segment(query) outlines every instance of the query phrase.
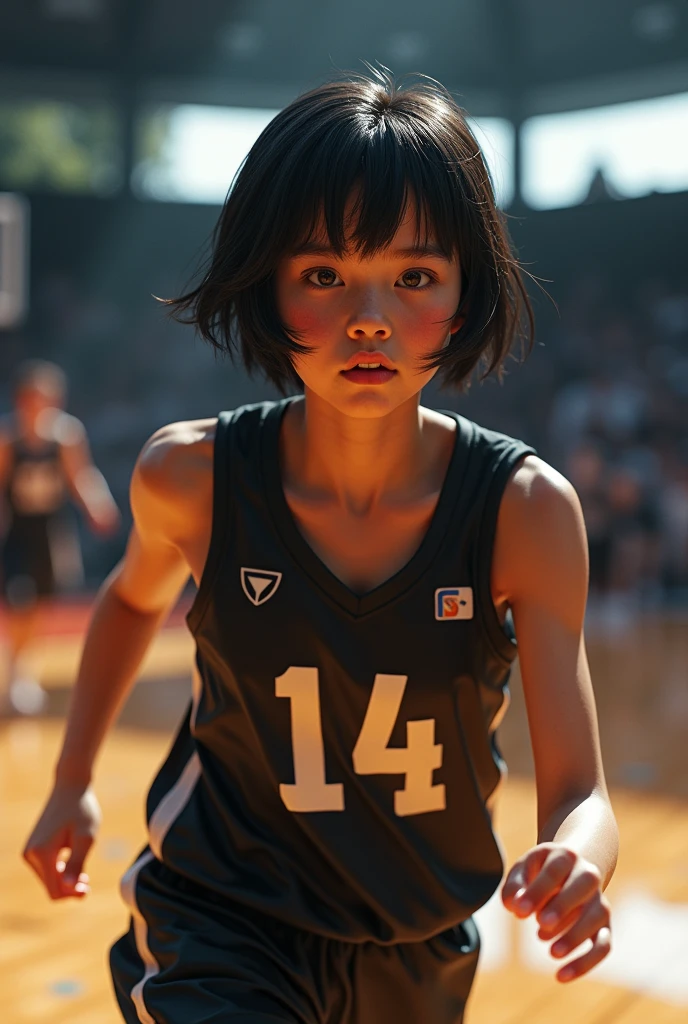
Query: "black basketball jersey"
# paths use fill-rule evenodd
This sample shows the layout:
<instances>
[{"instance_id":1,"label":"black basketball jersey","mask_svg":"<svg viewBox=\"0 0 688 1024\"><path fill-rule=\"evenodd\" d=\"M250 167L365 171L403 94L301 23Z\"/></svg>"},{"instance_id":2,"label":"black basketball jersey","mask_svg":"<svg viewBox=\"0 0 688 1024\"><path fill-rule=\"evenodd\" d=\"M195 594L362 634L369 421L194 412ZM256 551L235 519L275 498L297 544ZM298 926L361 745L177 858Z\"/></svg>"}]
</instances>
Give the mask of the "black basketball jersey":
<instances>
[{"instance_id":1,"label":"black basketball jersey","mask_svg":"<svg viewBox=\"0 0 688 1024\"><path fill-rule=\"evenodd\" d=\"M197 645L193 702L148 796L149 848L137 864L156 856L175 871L229 899L315 932L352 941L417 941L464 920L491 897L503 874L503 861L487 807L504 771L494 732L506 706L508 676L516 652L513 631L501 628L490 595L490 563L500 498L513 466L533 448L458 416L455 447L433 519L417 552L393 578L360 597L332 575L301 535L283 494L278 457L279 429L287 401L245 407L219 416L215 445L213 526L208 559L188 623Z\"/></svg>"},{"instance_id":2,"label":"black basketball jersey","mask_svg":"<svg viewBox=\"0 0 688 1024\"><path fill-rule=\"evenodd\" d=\"M47 517L57 513L64 508L68 496L65 473L61 461L58 442L47 442L38 446L29 445L22 438L14 438L10 444L11 453L10 468L5 488L6 498L12 521L25 517Z\"/></svg>"}]
</instances>

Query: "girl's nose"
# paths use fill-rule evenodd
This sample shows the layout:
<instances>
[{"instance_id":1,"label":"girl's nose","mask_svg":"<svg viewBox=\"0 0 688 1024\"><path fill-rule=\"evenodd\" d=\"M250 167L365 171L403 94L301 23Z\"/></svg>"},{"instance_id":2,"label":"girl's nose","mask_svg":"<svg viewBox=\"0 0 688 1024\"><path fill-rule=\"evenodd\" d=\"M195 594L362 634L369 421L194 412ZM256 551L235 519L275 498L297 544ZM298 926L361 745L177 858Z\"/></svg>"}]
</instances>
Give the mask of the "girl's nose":
<instances>
[{"instance_id":1,"label":"girl's nose","mask_svg":"<svg viewBox=\"0 0 688 1024\"><path fill-rule=\"evenodd\" d=\"M360 341L365 339L386 340L391 336L391 326L388 320L381 311L368 307L358 311L350 319L347 326L347 333L351 340Z\"/></svg>"}]
</instances>

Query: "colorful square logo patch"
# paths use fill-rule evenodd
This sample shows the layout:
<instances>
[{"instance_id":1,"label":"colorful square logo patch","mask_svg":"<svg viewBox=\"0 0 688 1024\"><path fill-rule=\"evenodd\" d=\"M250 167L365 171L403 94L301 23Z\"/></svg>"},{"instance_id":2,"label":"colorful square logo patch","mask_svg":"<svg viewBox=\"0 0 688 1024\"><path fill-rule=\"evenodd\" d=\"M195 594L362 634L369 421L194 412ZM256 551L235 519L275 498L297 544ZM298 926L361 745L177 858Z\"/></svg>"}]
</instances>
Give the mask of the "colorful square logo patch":
<instances>
[{"instance_id":1,"label":"colorful square logo patch","mask_svg":"<svg viewBox=\"0 0 688 1024\"><path fill-rule=\"evenodd\" d=\"M473 591L471 587L446 587L437 589L435 593L435 619L441 620L473 619Z\"/></svg>"}]
</instances>

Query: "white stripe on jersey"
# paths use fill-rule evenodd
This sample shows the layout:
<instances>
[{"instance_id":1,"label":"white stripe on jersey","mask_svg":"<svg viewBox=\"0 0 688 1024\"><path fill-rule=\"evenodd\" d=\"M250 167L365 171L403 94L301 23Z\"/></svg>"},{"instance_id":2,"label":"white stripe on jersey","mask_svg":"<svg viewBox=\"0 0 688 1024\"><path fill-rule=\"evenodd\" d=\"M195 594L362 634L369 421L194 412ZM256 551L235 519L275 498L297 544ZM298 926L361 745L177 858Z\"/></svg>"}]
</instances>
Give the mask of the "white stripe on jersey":
<instances>
[{"instance_id":1,"label":"white stripe on jersey","mask_svg":"<svg viewBox=\"0 0 688 1024\"><path fill-rule=\"evenodd\" d=\"M172 788L162 799L151 817L149 824L149 845L156 858L162 861L162 843L169 829L181 812L188 801L201 773L201 767L198 753L194 752L190 758L176 783Z\"/></svg>"},{"instance_id":2,"label":"white stripe on jersey","mask_svg":"<svg viewBox=\"0 0 688 1024\"><path fill-rule=\"evenodd\" d=\"M142 978L132 989L130 997L134 1005L141 1024L156 1024L155 1020L150 1015L145 1005L142 992L145 982L159 971L159 965L151 953L147 941L147 924L137 905L136 898L136 883L140 870L153 859L153 853L148 850L143 853L122 878L120 889L122 897L131 914L134 928L137 951L145 966L145 972Z\"/></svg>"},{"instance_id":3,"label":"white stripe on jersey","mask_svg":"<svg viewBox=\"0 0 688 1024\"><path fill-rule=\"evenodd\" d=\"M198 754L194 751L175 784L162 799L151 816L149 824L149 849L143 853L122 878L120 888L122 898L129 910L133 921L136 947L145 968L144 975L133 988L130 995L141 1024L157 1024L144 1003L143 989L147 981L158 973L160 968L148 945L148 925L136 901L136 886L140 870L155 858L162 861L162 844L168 831L187 803L201 774L201 766ZM190 723L193 730L201 694L202 680L195 664L192 673L193 698Z\"/></svg>"}]
</instances>

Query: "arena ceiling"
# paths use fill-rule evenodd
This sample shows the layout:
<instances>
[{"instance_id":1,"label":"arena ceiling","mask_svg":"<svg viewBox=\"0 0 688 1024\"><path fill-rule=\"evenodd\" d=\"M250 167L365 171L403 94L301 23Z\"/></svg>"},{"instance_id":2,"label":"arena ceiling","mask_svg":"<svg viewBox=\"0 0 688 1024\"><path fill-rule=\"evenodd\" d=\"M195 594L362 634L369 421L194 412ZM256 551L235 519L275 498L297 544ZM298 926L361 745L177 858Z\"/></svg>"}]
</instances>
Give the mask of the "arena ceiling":
<instances>
[{"instance_id":1,"label":"arena ceiling","mask_svg":"<svg viewBox=\"0 0 688 1024\"><path fill-rule=\"evenodd\" d=\"M506 114L518 118L533 113L688 90L688 4L683 0L2 0L0 7L0 90L30 91L35 82L51 85L55 92L81 88L171 99L278 106L338 69L360 68L362 60L383 62L397 74L421 70L463 95L465 104L476 114Z\"/></svg>"}]
</instances>

